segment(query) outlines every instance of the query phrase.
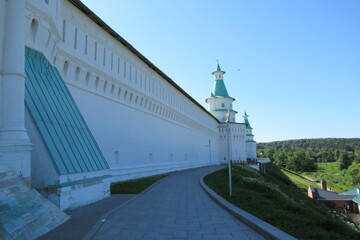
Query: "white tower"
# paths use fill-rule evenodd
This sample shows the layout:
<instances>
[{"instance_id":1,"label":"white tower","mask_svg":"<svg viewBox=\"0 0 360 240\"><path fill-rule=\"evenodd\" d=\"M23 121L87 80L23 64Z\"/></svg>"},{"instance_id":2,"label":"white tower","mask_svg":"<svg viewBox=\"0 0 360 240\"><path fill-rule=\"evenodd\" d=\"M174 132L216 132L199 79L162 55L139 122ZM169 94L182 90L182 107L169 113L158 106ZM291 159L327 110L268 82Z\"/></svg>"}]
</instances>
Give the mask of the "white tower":
<instances>
[{"instance_id":1,"label":"white tower","mask_svg":"<svg viewBox=\"0 0 360 240\"><path fill-rule=\"evenodd\" d=\"M246 126L246 157L251 159L255 159L257 158L256 149L256 141L254 141L254 136L252 133L252 129L253 129L250 124L248 119L249 115L245 112L243 118L244 116L244 122Z\"/></svg>"},{"instance_id":2,"label":"white tower","mask_svg":"<svg viewBox=\"0 0 360 240\"><path fill-rule=\"evenodd\" d=\"M223 80L223 75L225 72L221 70L219 64L217 64L217 70L212 73L214 76L214 83L210 98L205 99L208 104L208 108L209 112L217 118L221 122L225 122L227 119L227 114L230 113L228 118L229 122L235 122L235 115L237 112L233 110L232 102L236 99L229 96Z\"/></svg>"}]
</instances>

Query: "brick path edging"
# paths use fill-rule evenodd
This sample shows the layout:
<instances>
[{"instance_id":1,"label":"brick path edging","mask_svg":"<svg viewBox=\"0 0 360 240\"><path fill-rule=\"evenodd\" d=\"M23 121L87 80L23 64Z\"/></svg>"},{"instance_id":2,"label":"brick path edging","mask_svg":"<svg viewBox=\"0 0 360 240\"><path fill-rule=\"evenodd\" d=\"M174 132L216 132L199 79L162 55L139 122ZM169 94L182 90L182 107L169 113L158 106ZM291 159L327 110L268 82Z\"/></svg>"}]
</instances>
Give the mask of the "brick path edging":
<instances>
[{"instance_id":1,"label":"brick path edging","mask_svg":"<svg viewBox=\"0 0 360 240\"><path fill-rule=\"evenodd\" d=\"M273 226L266 222L243 210L239 208L227 201L215 192L205 184L203 179L207 174L200 178L200 184L204 191L208 194L211 199L231 214L238 219L243 222L251 228L262 235L267 239L274 240L297 240L294 237Z\"/></svg>"}]
</instances>

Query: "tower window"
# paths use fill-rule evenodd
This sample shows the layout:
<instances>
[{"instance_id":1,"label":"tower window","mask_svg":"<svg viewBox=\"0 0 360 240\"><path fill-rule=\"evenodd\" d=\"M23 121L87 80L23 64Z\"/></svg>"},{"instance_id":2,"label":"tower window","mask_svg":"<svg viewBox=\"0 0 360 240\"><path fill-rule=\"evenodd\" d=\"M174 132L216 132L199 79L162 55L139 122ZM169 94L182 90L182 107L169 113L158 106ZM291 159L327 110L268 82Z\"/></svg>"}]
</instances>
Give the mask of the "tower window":
<instances>
[{"instance_id":1,"label":"tower window","mask_svg":"<svg viewBox=\"0 0 360 240\"><path fill-rule=\"evenodd\" d=\"M224 109L225 105L223 102L221 105Z\"/></svg>"}]
</instances>

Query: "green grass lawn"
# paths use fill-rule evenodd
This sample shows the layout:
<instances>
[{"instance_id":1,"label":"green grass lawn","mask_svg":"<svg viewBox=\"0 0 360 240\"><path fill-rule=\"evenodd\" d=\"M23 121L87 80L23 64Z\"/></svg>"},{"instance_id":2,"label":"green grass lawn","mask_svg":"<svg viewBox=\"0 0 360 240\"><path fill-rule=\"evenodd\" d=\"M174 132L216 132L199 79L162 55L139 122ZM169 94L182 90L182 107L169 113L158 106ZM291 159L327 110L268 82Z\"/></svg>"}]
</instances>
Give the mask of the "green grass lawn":
<instances>
[{"instance_id":1,"label":"green grass lawn","mask_svg":"<svg viewBox=\"0 0 360 240\"><path fill-rule=\"evenodd\" d=\"M228 173L226 168L215 172L209 175L204 178L205 183L224 198L236 205L242 209L249 212L267 222L299 239L314 239L318 240L339 239L343 240L348 239L360 239L360 233L346 221L346 218L335 212L329 209L320 203L307 197L302 190L292 183L288 176L281 171L274 165L267 164L267 175L262 175L257 171L251 168L244 166L237 166L233 167L233 196L229 198L228 189Z\"/></svg>"},{"instance_id":2,"label":"green grass lawn","mask_svg":"<svg viewBox=\"0 0 360 240\"><path fill-rule=\"evenodd\" d=\"M159 175L141 179L124 182L118 183L111 185L111 194L139 194L157 181L169 175L170 174L166 174L164 175Z\"/></svg>"},{"instance_id":3,"label":"green grass lawn","mask_svg":"<svg viewBox=\"0 0 360 240\"><path fill-rule=\"evenodd\" d=\"M307 179L306 179L300 175L293 172L285 169L281 169L281 172L287 176L300 190L306 194L307 194L308 188L311 185L315 185L313 186L318 187L316 183L314 183L311 181Z\"/></svg>"},{"instance_id":4,"label":"green grass lawn","mask_svg":"<svg viewBox=\"0 0 360 240\"><path fill-rule=\"evenodd\" d=\"M317 163L318 169L316 172L306 172L302 173L302 175L307 176L315 180L319 181L323 179L326 180L328 187L333 189L333 191L338 192L340 193L355 187L357 186L353 186L347 185L345 176L343 174L339 169L339 166L337 162L332 162L330 163Z\"/></svg>"}]
</instances>

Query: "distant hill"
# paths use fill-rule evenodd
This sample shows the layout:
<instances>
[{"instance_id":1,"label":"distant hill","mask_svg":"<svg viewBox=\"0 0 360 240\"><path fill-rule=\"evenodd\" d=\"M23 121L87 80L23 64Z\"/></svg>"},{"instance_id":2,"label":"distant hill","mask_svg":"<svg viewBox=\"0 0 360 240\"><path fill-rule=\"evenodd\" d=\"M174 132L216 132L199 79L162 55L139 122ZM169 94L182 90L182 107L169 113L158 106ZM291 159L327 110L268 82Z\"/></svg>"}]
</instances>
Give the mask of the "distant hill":
<instances>
[{"instance_id":1,"label":"distant hill","mask_svg":"<svg viewBox=\"0 0 360 240\"><path fill-rule=\"evenodd\" d=\"M304 150L311 149L315 152L324 151L328 151L341 150L348 151L360 154L360 138L319 138L315 139L303 139L293 140L277 141L266 143L257 143L257 150L264 150L273 147L276 152L283 151L287 151Z\"/></svg>"}]
</instances>

